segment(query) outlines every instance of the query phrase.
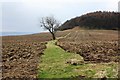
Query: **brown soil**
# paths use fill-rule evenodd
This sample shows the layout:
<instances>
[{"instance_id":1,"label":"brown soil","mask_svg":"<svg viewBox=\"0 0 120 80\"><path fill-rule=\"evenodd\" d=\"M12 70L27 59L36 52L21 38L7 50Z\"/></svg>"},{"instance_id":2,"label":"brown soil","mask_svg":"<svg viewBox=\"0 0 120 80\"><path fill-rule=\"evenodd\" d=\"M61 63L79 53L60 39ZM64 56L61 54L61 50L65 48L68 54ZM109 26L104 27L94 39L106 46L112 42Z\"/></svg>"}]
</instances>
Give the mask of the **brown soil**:
<instances>
[{"instance_id":1,"label":"brown soil","mask_svg":"<svg viewBox=\"0 0 120 80\"><path fill-rule=\"evenodd\" d=\"M14 78L19 79L24 79L26 78L28 80L32 79L36 79L37 78L38 70L38 66L40 59L40 55L44 54L42 53L46 47L45 44L47 43L44 41L48 41L52 39L46 35L50 35L48 34L36 34L38 35L34 35L18 36L10 36L2 37L2 72L3 80L8 80L9 78L16 79Z\"/></svg>"},{"instance_id":2,"label":"brown soil","mask_svg":"<svg viewBox=\"0 0 120 80\"><path fill-rule=\"evenodd\" d=\"M2 63L3 61L2 68L2 72L3 80L9 80L9 78L18 78L18 80L20 79L20 80L24 78L26 80L31 80L36 79L38 72L38 66L40 59L40 55L42 55L45 48L46 48L45 44L48 43L45 41L50 41L51 39L51 35L47 33L43 33L41 34L37 34L21 36L10 36L2 37ZM90 31L84 30L70 30L68 31L60 31L55 35L58 37L63 37L58 40L57 45L58 45L67 51L74 52L83 56L85 61L94 62L109 62L111 61L118 62L119 58L118 58L120 54L118 54L118 51L120 51L120 46L118 49L118 33L117 31L95 30ZM67 35L68 34L70 35Z\"/></svg>"},{"instance_id":3,"label":"brown soil","mask_svg":"<svg viewBox=\"0 0 120 80\"><path fill-rule=\"evenodd\" d=\"M81 55L81 57L82 55L85 61L86 61L98 63L101 62L112 62L110 61L118 62L119 60L120 53L119 55L118 51L120 51L120 46L118 49L118 32L116 31L111 31L97 30L99 31L95 30L87 30L89 31L85 30L87 31L72 31L70 34L70 35L65 38L58 40L57 45L61 47L65 50L70 52L74 52Z\"/></svg>"}]
</instances>

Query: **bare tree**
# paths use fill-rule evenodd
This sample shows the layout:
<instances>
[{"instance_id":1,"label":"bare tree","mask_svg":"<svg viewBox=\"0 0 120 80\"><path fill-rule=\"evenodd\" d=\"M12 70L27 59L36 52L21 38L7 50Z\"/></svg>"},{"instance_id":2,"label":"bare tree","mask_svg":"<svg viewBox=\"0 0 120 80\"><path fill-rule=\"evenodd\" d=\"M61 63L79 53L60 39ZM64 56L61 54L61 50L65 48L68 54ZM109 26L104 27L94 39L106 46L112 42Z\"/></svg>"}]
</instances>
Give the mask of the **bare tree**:
<instances>
[{"instance_id":1,"label":"bare tree","mask_svg":"<svg viewBox=\"0 0 120 80\"><path fill-rule=\"evenodd\" d=\"M58 21L52 16L48 16L46 17L42 17L40 23L41 23L41 27L45 28L46 29L51 33L53 40L57 39L56 38L55 34L57 29L58 28L60 24L59 21Z\"/></svg>"}]
</instances>

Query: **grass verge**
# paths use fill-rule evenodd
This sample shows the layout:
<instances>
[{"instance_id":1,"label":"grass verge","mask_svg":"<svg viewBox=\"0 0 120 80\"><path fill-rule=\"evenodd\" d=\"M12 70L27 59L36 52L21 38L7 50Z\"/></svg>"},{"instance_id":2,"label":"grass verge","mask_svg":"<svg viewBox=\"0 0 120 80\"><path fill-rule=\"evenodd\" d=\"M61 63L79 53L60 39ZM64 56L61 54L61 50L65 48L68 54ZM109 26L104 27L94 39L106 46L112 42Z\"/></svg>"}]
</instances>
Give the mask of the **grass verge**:
<instances>
[{"instance_id":1,"label":"grass verge","mask_svg":"<svg viewBox=\"0 0 120 80\"><path fill-rule=\"evenodd\" d=\"M113 62L109 63L105 63L93 64L91 63L87 64L75 65L67 64L66 61L70 59L75 59L83 61L83 58L79 55L74 53L70 53L65 51L58 46L55 45L55 42L57 41L49 41L47 45L47 49L44 51L44 55L42 55L39 66L39 69L38 78L68 78L77 76L81 75L82 76L94 78L101 78L107 76L105 77L113 78L117 78L118 66L117 66L118 64Z\"/></svg>"}]
</instances>

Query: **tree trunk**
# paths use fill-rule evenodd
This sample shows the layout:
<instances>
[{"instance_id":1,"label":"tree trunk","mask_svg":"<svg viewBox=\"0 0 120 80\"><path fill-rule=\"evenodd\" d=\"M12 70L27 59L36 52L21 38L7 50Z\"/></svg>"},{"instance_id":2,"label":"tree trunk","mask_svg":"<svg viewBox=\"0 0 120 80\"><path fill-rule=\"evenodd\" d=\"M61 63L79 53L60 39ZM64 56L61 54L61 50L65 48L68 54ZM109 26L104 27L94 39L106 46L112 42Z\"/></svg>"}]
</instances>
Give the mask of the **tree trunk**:
<instances>
[{"instance_id":1,"label":"tree trunk","mask_svg":"<svg viewBox=\"0 0 120 80\"><path fill-rule=\"evenodd\" d=\"M52 35L53 40L57 39L56 38L54 33L51 33Z\"/></svg>"}]
</instances>

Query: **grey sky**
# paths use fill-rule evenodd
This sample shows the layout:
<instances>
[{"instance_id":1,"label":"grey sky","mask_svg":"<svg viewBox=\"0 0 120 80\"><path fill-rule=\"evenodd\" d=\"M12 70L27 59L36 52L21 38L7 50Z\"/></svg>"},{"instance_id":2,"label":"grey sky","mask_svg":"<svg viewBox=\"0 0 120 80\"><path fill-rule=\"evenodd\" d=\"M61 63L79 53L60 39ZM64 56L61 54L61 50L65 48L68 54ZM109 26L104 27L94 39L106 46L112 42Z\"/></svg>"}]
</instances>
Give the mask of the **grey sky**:
<instances>
[{"instance_id":1,"label":"grey sky","mask_svg":"<svg viewBox=\"0 0 120 80\"><path fill-rule=\"evenodd\" d=\"M61 22L63 23L64 22L67 20L77 16L79 16L86 13L90 12L99 11L118 11L118 1L120 0L88 0L90 1L86 0L9 0L10 1L6 0L0 2L0 27L0 31L4 32L8 31L7 32L13 31L11 32L42 32L43 30L43 29L39 27L39 21L40 17L46 16L53 15Z\"/></svg>"},{"instance_id":2,"label":"grey sky","mask_svg":"<svg viewBox=\"0 0 120 80\"><path fill-rule=\"evenodd\" d=\"M118 12L120 12L120 0L118 3Z\"/></svg>"}]
</instances>

